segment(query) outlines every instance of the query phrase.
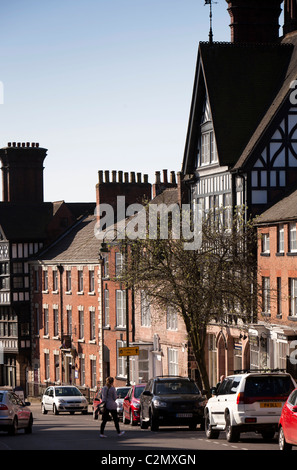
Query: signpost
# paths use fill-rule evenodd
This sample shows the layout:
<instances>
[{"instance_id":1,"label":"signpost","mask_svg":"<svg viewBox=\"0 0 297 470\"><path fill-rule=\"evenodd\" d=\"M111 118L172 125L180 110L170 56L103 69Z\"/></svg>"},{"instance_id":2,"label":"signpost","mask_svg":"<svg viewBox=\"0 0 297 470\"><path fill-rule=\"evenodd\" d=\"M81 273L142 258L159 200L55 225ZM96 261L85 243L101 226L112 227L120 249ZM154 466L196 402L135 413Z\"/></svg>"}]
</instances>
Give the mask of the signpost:
<instances>
[{"instance_id":1,"label":"signpost","mask_svg":"<svg viewBox=\"0 0 297 470\"><path fill-rule=\"evenodd\" d=\"M119 355L120 357L125 356L138 356L139 354L139 346L133 346L131 347L120 347L119 350Z\"/></svg>"}]
</instances>

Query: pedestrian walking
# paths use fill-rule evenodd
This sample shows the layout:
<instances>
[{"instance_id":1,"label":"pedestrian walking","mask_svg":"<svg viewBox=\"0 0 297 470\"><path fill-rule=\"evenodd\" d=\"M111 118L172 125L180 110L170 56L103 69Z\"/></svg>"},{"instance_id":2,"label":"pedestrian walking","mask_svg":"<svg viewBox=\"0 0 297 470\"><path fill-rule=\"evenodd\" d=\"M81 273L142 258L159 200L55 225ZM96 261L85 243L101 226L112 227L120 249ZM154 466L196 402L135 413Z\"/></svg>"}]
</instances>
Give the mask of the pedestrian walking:
<instances>
[{"instance_id":1,"label":"pedestrian walking","mask_svg":"<svg viewBox=\"0 0 297 470\"><path fill-rule=\"evenodd\" d=\"M117 402L116 404L117 395L115 387L113 386L114 378L109 376L106 380L106 385L102 389L102 402L105 403L105 408L103 412L100 433L100 437L103 438L108 437L104 433L105 426L110 413L112 417L119 437L126 432L120 430L118 414L117 413Z\"/></svg>"}]
</instances>

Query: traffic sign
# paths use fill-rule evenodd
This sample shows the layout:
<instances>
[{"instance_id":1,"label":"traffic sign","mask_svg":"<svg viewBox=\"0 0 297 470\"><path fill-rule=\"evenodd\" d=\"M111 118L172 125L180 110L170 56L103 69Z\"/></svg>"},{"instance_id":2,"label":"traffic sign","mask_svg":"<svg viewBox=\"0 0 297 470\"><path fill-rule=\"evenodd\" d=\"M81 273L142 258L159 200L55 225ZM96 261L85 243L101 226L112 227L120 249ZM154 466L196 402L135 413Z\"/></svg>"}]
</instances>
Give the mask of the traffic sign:
<instances>
[{"instance_id":1,"label":"traffic sign","mask_svg":"<svg viewBox=\"0 0 297 470\"><path fill-rule=\"evenodd\" d=\"M128 356L139 355L139 346L134 346L132 347L120 347L119 350L119 356Z\"/></svg>"}]
</instances>

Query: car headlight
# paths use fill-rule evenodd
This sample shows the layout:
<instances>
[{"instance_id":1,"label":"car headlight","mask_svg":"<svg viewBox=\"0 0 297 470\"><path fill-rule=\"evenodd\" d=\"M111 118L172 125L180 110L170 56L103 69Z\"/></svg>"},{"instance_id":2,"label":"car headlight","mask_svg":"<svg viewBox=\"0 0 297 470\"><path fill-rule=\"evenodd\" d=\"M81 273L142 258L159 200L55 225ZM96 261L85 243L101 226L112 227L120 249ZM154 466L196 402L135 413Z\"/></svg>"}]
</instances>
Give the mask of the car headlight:
<instances>
[{"instance_id":1,"label":"car headlight","mask_svg":"<svg viewBox=\"0 0 297 470\"><path fill-rule=\"evenodd\" d=\"M133 405L135 409L139 409L140 408L140 404L138 403L132 402L132 406Z\"/></svg>"},{"instance_id":2,"label":"car headlight","mask_svg":"<svg viewBox=\"0 0 297 470\"><path fill-rule=\"evenodd\" d=\"M159 408L163 407L167 407L167 403L158 399L157 399L153 400L153 402L154 406L158 408L159 406Z\"/></svg>"},{"instance_id":3,"label":"car headlight","mask_svg":"<svg viewBox=\"0 0 297 470\"><path fill-rule=\"evenodd\" d=\"M65 403L65 400L61 398L59 398L56 400L60 403Z\"/></svg>"}]
</instances>

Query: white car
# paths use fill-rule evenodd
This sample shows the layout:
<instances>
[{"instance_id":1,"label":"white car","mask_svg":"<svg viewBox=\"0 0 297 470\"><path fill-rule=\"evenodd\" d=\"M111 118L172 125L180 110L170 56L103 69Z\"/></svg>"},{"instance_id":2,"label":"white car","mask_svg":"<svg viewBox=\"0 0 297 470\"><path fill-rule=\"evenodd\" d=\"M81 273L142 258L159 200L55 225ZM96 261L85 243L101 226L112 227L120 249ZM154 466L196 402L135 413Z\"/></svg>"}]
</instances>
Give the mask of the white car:
<instances>
[{"instance_id":1,"label":"white car","mask_svg":"<svg viewBox=\"0 0 297 470\"><path fill-rule=\"evenodd\" d=\"M272 439L278 428L278 424L283 406L290 393L297 386L289 373L271 372L268 371L263 373L258 372L240 373L226 377L220 385L213 390L213 395L208 401L205 410L205 423L206 435L208 439L213 439L219 436L220 431L226 431L226 437L229 442L234 442L238 441L242 432L260 432L265 439Z\"/></svg>"},{"instance_id":2,"label":"white car","mask_svg":"<svg viewBox=\"0 0 297 470\"><path fill-rule=\"evenodd\" d=\"M11 435L15 435L19 429L24 429L26 434L32 433L33 420L33 416L31 410L27 407L31 404L28 402L23 402L16 394L11 391L4 390L0 390L0 430L7 431Z\"/></svg>"},{"instance_id":3,"label":"white car","mask_svg":"<svg viewBox=\"0 0 297 470\"><path fill-rule=\"evenodd\" d=\"M41 401L41 405L42 413L46 415L48 411L52 411L55 414L59 414L59 412L70 412L70 414L74 414L76 412L81 412L86 415L88 411L88 404L87 400L77 387L68 385L66 386L51 386L46 389Z\"/></svg>"}]
</instances>

